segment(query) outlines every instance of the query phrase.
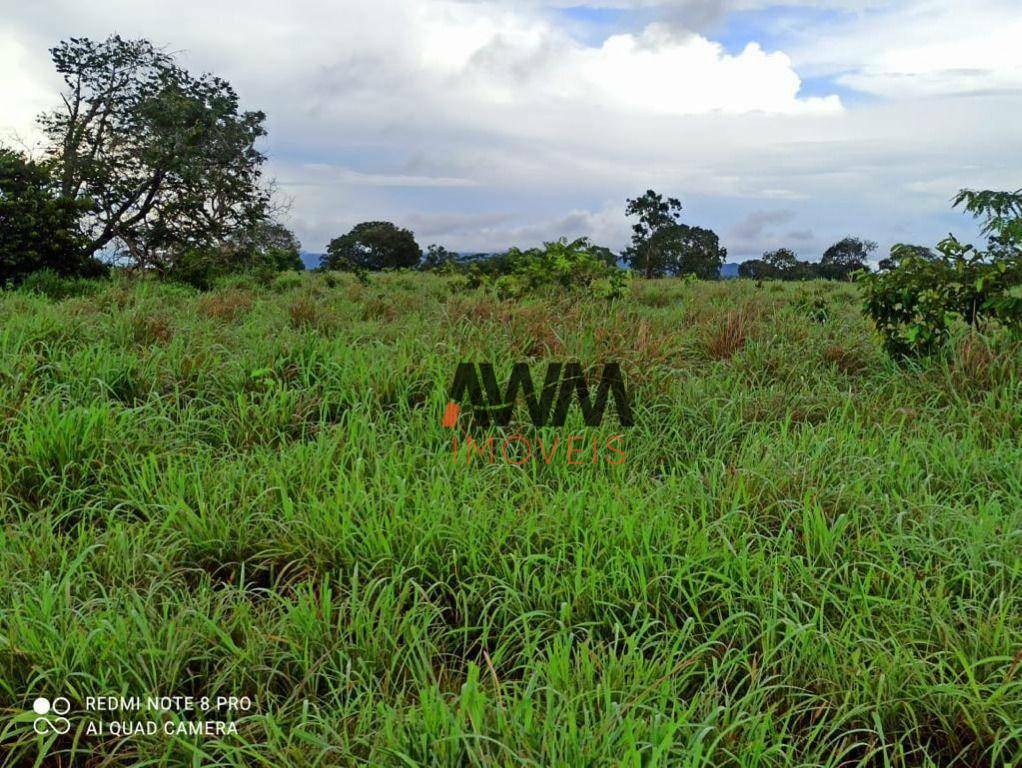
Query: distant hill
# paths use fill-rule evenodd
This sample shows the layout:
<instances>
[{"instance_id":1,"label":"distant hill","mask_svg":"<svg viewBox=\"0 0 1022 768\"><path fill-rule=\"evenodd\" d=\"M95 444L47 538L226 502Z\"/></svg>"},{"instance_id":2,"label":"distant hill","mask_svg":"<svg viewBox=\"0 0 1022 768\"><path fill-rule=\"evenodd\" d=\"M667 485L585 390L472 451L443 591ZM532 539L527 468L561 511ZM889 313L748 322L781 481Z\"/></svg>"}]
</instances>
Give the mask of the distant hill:
<instances>
[{"instance_id":1,"label":"distant hill","mask_svg":"<svg viewBox=\"0 0 1022 768\"><path fill-rule=\"evenodd\" d=\"M299 254L306 270L310 270L318 268L320 265L320 260L324 254L303 251Z\"/></svg>"},{"instance_id":2,"label":"distant hill","mask_svg":"<svg viewBox=\"0 0 1022 768\"><path fill-rule=\"evenodd\" d=\"M724 263L720 270L720 276L723 278L734 278L739 276L739 263Z\"/></svg>"}]
</instances>

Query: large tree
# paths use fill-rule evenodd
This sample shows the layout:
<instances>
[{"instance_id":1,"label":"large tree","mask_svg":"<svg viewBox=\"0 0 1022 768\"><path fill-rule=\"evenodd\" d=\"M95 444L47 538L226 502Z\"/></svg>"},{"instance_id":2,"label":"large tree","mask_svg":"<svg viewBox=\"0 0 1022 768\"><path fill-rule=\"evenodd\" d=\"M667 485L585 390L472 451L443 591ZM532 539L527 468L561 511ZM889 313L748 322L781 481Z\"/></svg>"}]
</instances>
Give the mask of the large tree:
<instances>
[{"instance_id":1,"label":"large tree","mask_svg":"<svg viewBox=\"0 0 1022 768\"><path fill-rule=\"evenodd\" d=\"M845 237L827 249L821 258L819 270L821 276L828 279L847 280L856 271L869 269L868 262L878 246L875 242L854 237Z\"/></svg>"},{"instance_id":2,"label":"large tree","mask_svg":"<svg viewBox=\"0 0 1022 768\"><path fill-rule=\"evenodd\" d=\"M62 198L87 201L88 214L84 222L85 253L116 249L131 256L136 265L167 269L182 250L218 246L233 234L266 218L270 195L261 182L261 167L265 158L254 145L264 133L262 112L240 112L237 94L225 80L209 75L193 76L177 64L173 57L144 40L126 40L114 35L104 41L72 37L50 50L56 69L64 78L63 107L41 117Z\"/></svg>"},{"instance_id":3,"label":"large tree","mask_svg":"<svg viewBox=\"0 0 1022 768\"><path fill-rule=\"evenodd\" d=\"M73 200L56 196L53 191L49 169L44 165L33 161L12 150L0 148L0 286L8 282L18 282L31 272L41 269L50 269L62 275L93 275L102 269L101 265L84 255L82 237L78 227L79 211Z\"/></svg>"},{"instance_id":4,"label":"large tree","mask_svg":"<svg viewBox=\"0 0 1022 768\"><path fill-rule=\"evenodd\" d=\"M762 261L777 271L780 275L791 274L797 269L799 263L796 255L790 248L780 248L775 250L765 252L762 257Z\"/></svg>"},{"instance_id":5,"label":"large tree","mask_svg":"<svg viewBox=\"0 0 1022 768\"><path fill-rule=\"evenodd\" d=\"M679 223L660 231L654 238L656 250L660 252L663 263L663 273L674 276L689 274L708 280L719 279L720 270L726 259L727 251L720 245L718 236L711 230Z\"/></svg>"},{"instance_id":6,"label":"large tree","mask_svg":"<svg viewBox=\"0 0 1022 768\"><path fill-rule=\"evenodd\" d=\"M640 197L627 200L626 215L638 217L638 222L633 225L632 245L621 254L630 267L639 271L648 279L668 275L692 274L705 279L716 279L726 256L726 250L720 246L718 236L710 230L680 223L679 218L682 207L677 198L666 198L651 189Z\"/></svg>"},{"instance_id":7,"label":"large tree","mask_svg":"<svg viewBox=\"0 0 1022 768\"><path fill-rule=\"evenodd\" d=\"M347 233L330 241L326 254L321 260L321 268L332 270L367 270L374 271L387 269L410 268L416 266L422 257L422 252L411 231L396 226L389 222L362 222Z\"/></svg>"},{"instance_id":8,"label":"large tree","mask_svg":"<svg viewBox=\"0 0 1022 768\"><path fill-rule=\"evenodd\" d=\"M910 244L898 244L893 247L889 257L882 259L878 262L878 269L884 271L896 268L905 258L921 258L929 261L937 258L937 254L929 247Z\"/></svg>"},{"instance_id":9,"label":"large tree","mask_svg":"<svg viewBox=\"0 0 1022 768\"><path fill-rule=\"evenodd\" d=\"M664 235L665 231L677 225L682 206L677 198L666 198L653 190L647 190L643 195L626 201L626 216L638 216L638 222L633 224L632 245L623 252L623 258L631 268L641 272L644 277L649 278L663 276L667 271L668 254L665 249L669 241Z\"/></svg>"}]
</instances>

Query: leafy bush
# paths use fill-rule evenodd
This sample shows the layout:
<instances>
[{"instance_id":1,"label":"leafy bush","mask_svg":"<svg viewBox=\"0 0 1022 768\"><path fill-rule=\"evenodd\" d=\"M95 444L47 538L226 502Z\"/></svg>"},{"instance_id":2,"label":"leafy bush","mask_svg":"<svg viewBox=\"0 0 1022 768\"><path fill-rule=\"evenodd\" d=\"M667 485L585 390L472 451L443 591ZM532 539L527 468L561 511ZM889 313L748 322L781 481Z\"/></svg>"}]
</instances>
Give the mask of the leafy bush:
<instances>
[{"instance_id":1,"label":"leafy bush","mask_svg":"<svg viewBox=\"0 0 1022 768\"><path fill-rule=\"evenodd\" d=\"M207 290L212 288L217 279L229 273L219 253L212 249L188 249L179 253L166 273L167 277L202 290Z\"/></svg>"},{"instance_id":2,"label":"leafy bush","mask_svg":"<svg viewBox=\"0 0 1022 768\"><path fill-rule=\"evenodd\" d=\"M263 220L233 234L215 253L222 273L249 273L262 285L271 285L278 275L303 271L304 267L300 254L301 245L295 234L285 226L271 220Z\"/></svg>"},{"instance_id":3,"label":"leafy bush","mask_svg":"<svg viewBox=\"0 0 1022 768\"><path fill-rule=\"evenodd\" d=\"M991 260L990 255L949 237L937 246L938 256L931 258L905 250L913 246L894 246L891 259L897 266L863 278L866 310L883 336L885 348L894 356L924 355L932 353L946 342L953 322L962 321L976 327L987 321L995 321L1005 327L1016 329L1022 326L1022 253L1017 252Z\"/></svg>"},{"instance_id":4,"label":"leafy bush","mask_svg":"<svg viewBox=\"0 0 1022 768\"><path fill-rule=\"evenodd\" d=\"M17 284L34 271L44 269L54 275L91 277L105 274L106 267L84 253L84 241L79 230L80 207L75 201L58 197L53 192L49 166L35 162L10 149L0 148L0 285Z\"/></svg>"},{"instance_id":5,"label":"leafy bush","mask_svg":"<svg viewBox=\"0 0 1022 768\"><path fill-rule=\"evenodd\" d=\"M20 291L41 294L53 300L62 300L68 298L89 295L96 292L101 284L94 280L76 277L65 277L50 269L42 269L31 273L23 279L18 287Z\"/></svg>"},{"instance_id":6,"label":"leafy bush","mask_svg":"<svg viewBox=\"0 0 1022 768\"><path fill-rule=\"evenodd\" d=\"M165 271L167 277L206 291L226 276L234 274L246 274L258 285L269 286L281 274L295 274L303 268L300 256L300 244L293 234L285 226L269 221L265 221L232 235L231 239L217 246L185 249L176 255Z\"/></svg>"},{"instance_id":7,"label":"leafy bush","mask_svg":"<svg viewBox=\"0 0 1022 768\"><path fill-rule=\"evenodd\" d=\"M299 272L293 271L286 271L277 275L270 284L270 288L275 292L282 293L290 291L300 287L303 283L303 277Z\"/></svg>"},{"instance_id":8,"label":"leafy bush","mask_svg":"<svg viewBox=\"0 0 1022 768\"><path fill-rule=\"evenodd\" d=\"M524 250L515 248L483 265L473 265L469 274L471 284L491 285L500 298L515 298L548 288L582 291L601 298L617 298L623 294L628 284L628 273L605 259L604 250L595 246L585 237L569 242L565 239L546 243L543 248ZM501 274L494 275L487 271L496 264L496 259L500 259Z\"/></svg>"}]
</instances>

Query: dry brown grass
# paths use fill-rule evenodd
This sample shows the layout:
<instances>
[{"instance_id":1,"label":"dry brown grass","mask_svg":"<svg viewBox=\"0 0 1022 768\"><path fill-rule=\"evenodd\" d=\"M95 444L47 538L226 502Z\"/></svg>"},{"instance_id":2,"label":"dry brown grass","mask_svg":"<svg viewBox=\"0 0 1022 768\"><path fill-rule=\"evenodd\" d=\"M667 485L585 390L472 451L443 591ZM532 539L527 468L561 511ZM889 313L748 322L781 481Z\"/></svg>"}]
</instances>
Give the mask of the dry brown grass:
<instances>
[{"instance_id":1,"label":"dry brown grass","mask_svg":"<svg viewBox=\"0 0 1022 768\"><path fill-rule=\"evenodd\" d=\"M296 299L290 304L288 309L291 327L298 329L304 329L316 326L320 316L319 305L315 301L305 295Z\"/></svg>"},{"instance_id":2,"label":"dry brown grass","mask_svg":"<svg viewBox=\"0 0 1022 768\"><path fill-rule=\"evenodd\" d=\"M134 343L144 346L167 343L174 336L174 328L173 323L169 316L161 311L150 314L137 312L131 317L132 333Z\"/></svg>"},{"instance_id":3,"label":"dry brown grass","mask_svg":"<svg viewBox=\"0 0 1022 768\"><path fill-rule=\"evenodd\" d=\"M398 305L394 297L390 297L383 295L375 295L363 300L362 307L362 319L367 321L376 320L387 322L392 322L398 318L401 313Z\"/></svg>"},{"instance_id":4,"label":"dry brown grass","mask_svg":"<svg viewBox=\"0 0 1022 768\"><path fill-rule=\"evenodd\" d=\"M646 381L653 372L664 366L677 364L683 352L682 337L675 328L666 325L663 321L639 318L626 322L621 322L617 319L594 328L594 337L599 358L605 360L617 360L626 363L629 375L640 381Z\"/></svg>"},{"instance_id":5,"label":"dry brown grass","mask_svg":"<svg viewBox=\"0 0 1022 768\"><path fill-rule=\"evenodd\" d=\"M322 332L328 332L337 328L339 320L337 315L327 303L319 301L310 295L300 295L293 300L288 307L289 320L291 327L299 330L312 329Z\"/></svg>"},{"instance_id":6,"label":"dry brown grass","mask_svg":"<svg viewBox=\"0 0 1022 768\"><path fill-rule=\"evenodd\" d=\"M704 338L704 349L709 358L715 360L729 360L744 347L748 339L751 325L749 316L746 310L742 309L728 312L722 322L711 325Z\"/></svg>"},{"instance_id":7,"label":"dry brown grass","mask_svg":"<svg viewBox=\"0 0 1022 768\"><path fill-rule=\"evenodd\" d=\"M468 323L473 325L483 322L498 322L504 324L510 322L511 310L511 305L507 302L498 301L489 296L468 295L452 297L445 305L446 324L450 326L457 326L462 323Z\"/></svg>"},{"instance_id":8,"label":"dry brown grass","mask_svg":"<svg viewBox=\"0 0 1022 768\"><path fill-rule=\"evenodd\" d=\"M952 366L952 375L957 385L986 388L992 384L997 373L998 361L996 352L991 348L983 337L977 333L971 332L960 341L955 350Z\"/></svg>"},{"instance_id":9,"label":"dry brown grass","mask_svg":"<svg viewBox=\"0 0 1022 768\"><path fill-rule=\"evenodd\" d=\"M832 344L825 349L823 355L824 359L835 366L838 370L845 374L852 375L860 373L867 368L867 358L860 349L839 344Z\"/></svg>"},{"instance_id":10,"label":"dry brown grass","mask_svg":"<svg viewBox=\"0 0 1022 768\"><path fill-rule=\"evenodd\" d=\"M564 355L566 349L564 341L566 330L577 322L577 311L571 308L564 308L526 305L515 309L507 318L507 326L511 347L517 353L529 358L555 357Z\"/></svg>"},{"instance_id":11,"label":"dry brown grass","mask_svg":"<svg viewBox=\"0 0 1022 768\"><path fill-rule=\"evenodd\" d=\"M254 298L249 291L237 288L232 288L204 296L200 299L198 307L199 314L207 318L215 320L233 322L249 313L254 303Z\"/></svg>"}]
</instances>

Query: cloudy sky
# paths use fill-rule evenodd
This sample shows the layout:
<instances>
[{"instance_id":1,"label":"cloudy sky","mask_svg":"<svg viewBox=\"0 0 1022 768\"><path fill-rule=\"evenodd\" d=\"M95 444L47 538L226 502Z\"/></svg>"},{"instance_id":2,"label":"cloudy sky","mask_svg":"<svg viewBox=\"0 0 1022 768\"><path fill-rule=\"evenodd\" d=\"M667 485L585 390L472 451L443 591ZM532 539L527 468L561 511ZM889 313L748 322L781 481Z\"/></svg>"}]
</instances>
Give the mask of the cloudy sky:
<instances>
[{"instance_id":1,"label":"cloudy sky","mask_svg":"<svg viewBox=\"0 0 1022 768\"><path fill-rule=\"evenodd\" d=\"M46 49L64 36L144 36L177 52L188 69L218 73L236 85L245 105L268 114L270 171L292 203L290 222L308 250L317 251L360 220L387 219L412 228L421 245L436 242L461 251L527 246L560 236L586 235L617 249L629 239L624 200L651 187L683 200L683 220L715 229L735 261L784 244L810 260L846 233L876 239L884 250L894 242L934 243L949 231L972 236L973 222L949 210L949 200L960 186L1017 189L1022 183L1022 13L1018 0L787 0L601 0L590 2L399 0L150 0L0 0L0 137L32 142L34 115L58 102L59 84Z\"/></svg>"}]
</instances>

